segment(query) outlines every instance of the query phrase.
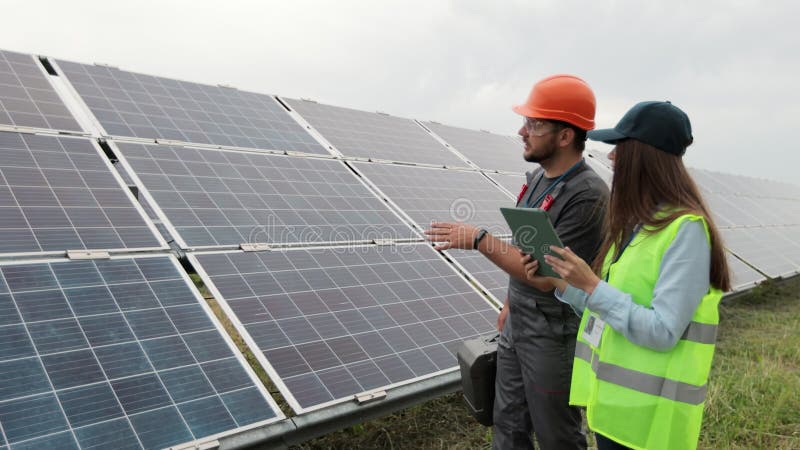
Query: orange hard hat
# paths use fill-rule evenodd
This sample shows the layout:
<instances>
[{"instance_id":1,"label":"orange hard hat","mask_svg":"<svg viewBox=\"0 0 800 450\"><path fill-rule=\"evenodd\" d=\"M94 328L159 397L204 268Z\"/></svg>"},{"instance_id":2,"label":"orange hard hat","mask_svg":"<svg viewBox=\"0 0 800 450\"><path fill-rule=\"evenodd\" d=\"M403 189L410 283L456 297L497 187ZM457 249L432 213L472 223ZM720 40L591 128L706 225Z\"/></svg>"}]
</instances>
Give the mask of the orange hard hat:
<instances>
[{"instance_id":1,"label":"orange hard hat","mask_svg":"<svg viewBox=\"0 0 800 450\"><path fill-rule=\"evenodd\" d=\"M521 115L532 118L556 120L566 122L584 130L592 130L595 126L594 121L596 104L595 97L592 90L586 82L577 76L564 74L550 76L541 80L534 85L525 103L512 107L513 111Z\"/></svg>"}]
</instances>

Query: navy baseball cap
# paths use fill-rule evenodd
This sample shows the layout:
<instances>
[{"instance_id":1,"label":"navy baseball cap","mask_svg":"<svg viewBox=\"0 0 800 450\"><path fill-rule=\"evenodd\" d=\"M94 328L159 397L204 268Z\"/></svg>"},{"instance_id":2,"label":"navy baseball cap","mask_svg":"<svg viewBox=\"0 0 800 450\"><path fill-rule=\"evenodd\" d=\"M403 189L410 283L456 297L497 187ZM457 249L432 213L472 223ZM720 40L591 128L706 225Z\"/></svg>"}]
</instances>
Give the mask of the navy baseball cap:
<instances>
[{"instance_id":1,"label":"navy baseball cap","mask_svg":"<svg viewBox=\"0 0 800 450\"><path fill-rule=\"evenodd\" d=\"M645 101L635 105L626 113L614 128L589 131L587 135L588 139L613 144L625 139L635 139L665 152L679 156L683 155L693 140L690 121L684 111L667 101Z\"/></svg>"}]
</instances>

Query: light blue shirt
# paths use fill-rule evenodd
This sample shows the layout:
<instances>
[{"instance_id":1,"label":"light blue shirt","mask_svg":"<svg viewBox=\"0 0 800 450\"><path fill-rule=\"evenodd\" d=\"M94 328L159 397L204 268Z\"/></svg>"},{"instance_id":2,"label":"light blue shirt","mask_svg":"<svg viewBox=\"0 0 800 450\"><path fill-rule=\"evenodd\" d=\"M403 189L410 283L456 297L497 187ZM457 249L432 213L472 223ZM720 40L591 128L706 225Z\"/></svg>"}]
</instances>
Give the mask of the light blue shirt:
<instances>
[{"instance_id":1,"label":"light blue shirt","mask_svg":"<svg viewBox=\"0 0 800 450\"><path fill-rule=\"evenodd\" d=\"M570 305L577 314L581 316L586 306L615 330L635 344L660 351L666 351L672 349L684 333L703 297L709 289L711 254L702 221L685 221L680 227L675 238L663 256L650 308L634 303L631 296L601 280L591 295L569 284L563 293L556 290L555 295L559 300Z\"/></svg>"}]
</instances>

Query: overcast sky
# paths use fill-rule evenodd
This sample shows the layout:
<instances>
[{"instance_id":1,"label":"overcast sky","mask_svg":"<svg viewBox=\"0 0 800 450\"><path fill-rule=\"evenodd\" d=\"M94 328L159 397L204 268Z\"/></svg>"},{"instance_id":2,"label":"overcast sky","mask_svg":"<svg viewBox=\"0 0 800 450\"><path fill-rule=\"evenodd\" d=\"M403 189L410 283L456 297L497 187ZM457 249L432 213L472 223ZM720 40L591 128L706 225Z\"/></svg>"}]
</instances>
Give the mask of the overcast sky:
<instances>
[{"instance_id":1,"label":"overcast sky","mask_svg":"<svg viewBox=\"0 0 800 450\"><path fill-rule=\"evenodd\" d=\"M133 71L212 84L226 84L257 92L315 99L320 102L514 135L521 122L509 106L523 101L534 81L554 73L574 73L586 79L595 91L598 103L597 126L611 128L628 108L640 100L670 100L685 110L692 120L695 142L685 157L690 166L799 183L797 175L800 150L795 140L800 120L800 1L594 1L546 0L360 1L161 1L3 0L0 48L90 63L102 62ZM610 149L601 143L594 148Z\"/></svg>"}]
</instances>

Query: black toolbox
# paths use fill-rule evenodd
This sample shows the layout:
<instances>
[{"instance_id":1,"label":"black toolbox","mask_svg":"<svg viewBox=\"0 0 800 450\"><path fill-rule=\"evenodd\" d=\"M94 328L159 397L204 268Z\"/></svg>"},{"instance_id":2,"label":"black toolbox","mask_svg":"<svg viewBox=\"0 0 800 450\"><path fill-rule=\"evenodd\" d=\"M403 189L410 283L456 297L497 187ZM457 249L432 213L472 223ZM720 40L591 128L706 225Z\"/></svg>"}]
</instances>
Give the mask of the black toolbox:
<instances>
[{"instance_id":1,"label":"black toolbox","mask_svg":"<svg viewBox=\"0 0 800 450\"><path fill-rule=\"evenodd\" d=\"M480 337L462 342L457 352L457 356L460 368L463 393L466 405L473 416L482 425L489 426L493 425L493 406L494 402L497 355L497 342L499 338L499 333Z\"/></svg>"}]
</instances>

